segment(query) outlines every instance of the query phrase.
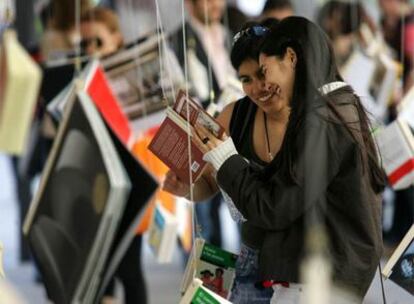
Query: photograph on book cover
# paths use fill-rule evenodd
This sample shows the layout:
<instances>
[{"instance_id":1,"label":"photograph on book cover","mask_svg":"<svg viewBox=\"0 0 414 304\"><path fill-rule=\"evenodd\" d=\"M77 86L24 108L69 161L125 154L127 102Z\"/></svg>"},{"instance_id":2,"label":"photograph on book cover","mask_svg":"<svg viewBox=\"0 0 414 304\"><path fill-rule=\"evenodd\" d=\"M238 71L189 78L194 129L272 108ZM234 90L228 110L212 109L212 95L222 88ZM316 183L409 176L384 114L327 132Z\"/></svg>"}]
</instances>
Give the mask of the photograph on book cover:
<instances>
[{"instance_id":1,"label":"photograph on book cover","mask_svg":"<svg viewBox=\"0 0 414 304\"><path fill-rule=\"evenodd\" d=\"M413 295L414 295L414 238L401 256L393 267L392 272L389 278Z\"/></svg>"},{"instance_id":2,"label":"photograph on book cover","mask_svg":"<svg viewBox=\"0 0 414 304\"><path fill-rule=\"evenodd\" d=\"M235 263L238 256L215 246L205 243L202 250L201 255L196 268L196 277L200 278L204 286L211 290L222 297L227 298L231 289L234 280L235 268Z\"/></svg>"},{"instance_id":3,"label":"photograph on book cover","mask_svg":"<svg viewBox=\"0 0 414 304\"><path fill-rule=\"evenodd\" d=\"M131 122L151 114L162 110L173 103L175 99L173 92L175 87L179 88L184 83L182 72L177 60L171 50L163 47L160 53L157 39L150 37L145 41L132 47L133 48L123 50L111 57L106 58L103 62L103 64L111 86L121 104L121 106Z\"/></svg>"}]
</instances>

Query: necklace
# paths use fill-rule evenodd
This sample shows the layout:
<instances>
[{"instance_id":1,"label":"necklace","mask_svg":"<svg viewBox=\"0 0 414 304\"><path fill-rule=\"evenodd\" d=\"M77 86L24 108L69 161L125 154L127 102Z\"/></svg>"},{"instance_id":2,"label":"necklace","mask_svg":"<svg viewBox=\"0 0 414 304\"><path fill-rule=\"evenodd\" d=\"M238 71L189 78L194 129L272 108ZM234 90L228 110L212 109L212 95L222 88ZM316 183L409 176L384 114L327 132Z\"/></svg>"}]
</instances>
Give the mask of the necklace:
<instances>
[{"instance_id":1,"label":"necklace","mask_svg":"<svg viewBox=\"0 0 414 304\"><path fill-rule=\"evenodd\" d=\"M268 132L267 123L267 116L265 112L263 110L264 118L265 135L265 137L267 146L269 161L272 161L273 159L273 155L270 148L270 144Z\"/></svg>"}]
</instances>

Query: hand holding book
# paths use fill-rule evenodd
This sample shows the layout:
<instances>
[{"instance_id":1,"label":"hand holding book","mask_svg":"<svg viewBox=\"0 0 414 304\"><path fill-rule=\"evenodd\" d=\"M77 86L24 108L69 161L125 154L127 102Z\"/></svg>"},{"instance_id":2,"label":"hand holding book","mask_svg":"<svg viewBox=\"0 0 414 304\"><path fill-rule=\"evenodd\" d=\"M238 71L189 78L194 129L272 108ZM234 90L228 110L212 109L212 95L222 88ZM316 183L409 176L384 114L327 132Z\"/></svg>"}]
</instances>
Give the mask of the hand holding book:
<instances>
[{"instance_id":1,"label":"hand holding book","mask_svg":"<svg viewBox=\"0 0 414 304\"><path fill-rule=\"evenodd\" d=\"M180 197L184 197L187 196L190 191L190 186L181 180L172 170L168 171L163 182L163 184L162 189L172 194Z\"/></svg>"},{"instance_id":2,"label":"hand holding book","mask_svg":"<svg viewBox=\"0 0 414 304\"><path fill-rule=\"evenodd\" d=\"M194 140L199 147L203 154L203 160L210 163L214 168L217 171L226 160L233 155L237 154L237 151L231 138L224 133L219 138L202 125L196 123L195 127L195 131Z\"/></svg>"}]
</instances>

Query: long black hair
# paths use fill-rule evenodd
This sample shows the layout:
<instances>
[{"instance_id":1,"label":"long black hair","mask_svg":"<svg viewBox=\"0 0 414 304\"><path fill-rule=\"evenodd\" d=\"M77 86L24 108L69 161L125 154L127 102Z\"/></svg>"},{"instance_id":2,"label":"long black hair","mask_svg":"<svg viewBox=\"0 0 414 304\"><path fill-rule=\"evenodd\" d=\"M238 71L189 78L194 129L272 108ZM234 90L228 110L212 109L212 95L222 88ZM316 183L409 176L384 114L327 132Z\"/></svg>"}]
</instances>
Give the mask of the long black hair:
<instances>
[{"instance_id":1,"label":"long black hair","mask_svg":"<svg viewBox=\"0 0 414 304\"><path fill-rule=\"evenodd\" d=\"M251 59L257 61L259 56L261 42L265 36L266 32L255 33L252 29L254 27L262 27L268 31L274 26L275 26L280 22L274 18L267 18L261 22L251 21L246 22L235 36L230 56L231 62L233 67L237 71L242 63L246 60Z\"/></svg>"},{"instance_id":2,"label":"long black hair","mask_svg":"<svg viewBox=\"0 0 414 304\"><path fill-rule=\"evenodd\" d=\"M294 168L295 163L298 159L299 135L303 128L307 112L318 106L327 105L339 122L345 126L354 140L365 147L361 147L361 157L368 160L368 168L373 188L376 192L380 192L384 187L385 183L384 175L379 162L376 146L371 134L368 117L358 97L349 88L339 89L345 93L349 90L348 95L357 108L359 119L359 126L354 128L350 122L345 121L330 98L320 93L319 88L328 83L338 81L343 81L336 64L334 54L328 37L318 26L305 18L295 16L285 18L276 26L271 29L262 42L260 52L267 56L284 57L288 48L292 48L296 54L297 58L292 98L290 105L291 111L285 135L280 152L274 160L266 169L267 176L273 174L276 169L281 171L290 182L297 183L297 178ZM360 132L358 136L355 131ZM358 137L362 137L361 141Z\"/></svg>"}]
</instances>

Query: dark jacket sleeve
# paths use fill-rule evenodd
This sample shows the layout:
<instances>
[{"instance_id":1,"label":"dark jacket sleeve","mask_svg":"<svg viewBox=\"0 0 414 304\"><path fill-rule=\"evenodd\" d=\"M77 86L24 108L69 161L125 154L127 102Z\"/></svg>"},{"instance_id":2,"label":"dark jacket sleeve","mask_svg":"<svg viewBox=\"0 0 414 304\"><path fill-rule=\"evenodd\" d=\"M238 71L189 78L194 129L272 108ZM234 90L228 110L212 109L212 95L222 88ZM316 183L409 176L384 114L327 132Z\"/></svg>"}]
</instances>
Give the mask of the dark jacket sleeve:
<instances>
[{"instance_id":1,"label":"dark jacket sleeve","mask_svg":"<svg viewBox=\"0 0 414 304\"><path fill-rule=\"evenodd\" d=\"M311 115L307 120L302 131L298 137L302 139L303 144L299 146L298 157L295 168L297 183L288 183L281 173L276 171L272 177L265 181L260 177L261 173L256 170L240 155L235 155L225 161L217 173L217 180L221 188L228 193L241 213L254 225L269 230L283 230L300 217L308 210L316 204L322 204L329 184L338 172L343 154L347 152L344 143L348 142L345 132L341 132L341 127L335 126L322 119L317 115Z\"/></svg>"}]
</instances>

